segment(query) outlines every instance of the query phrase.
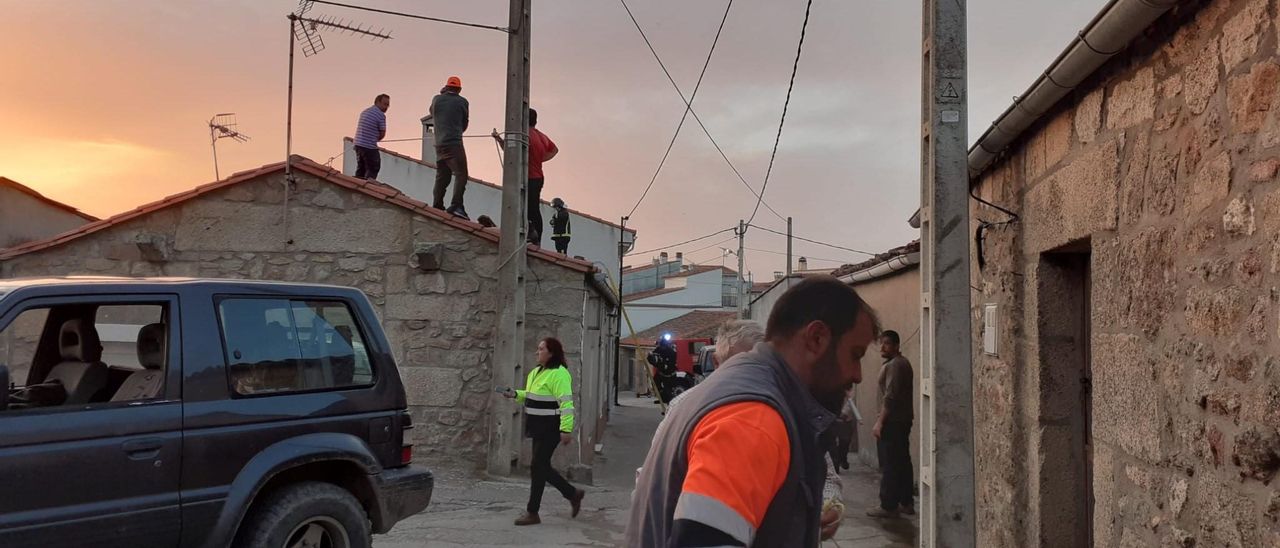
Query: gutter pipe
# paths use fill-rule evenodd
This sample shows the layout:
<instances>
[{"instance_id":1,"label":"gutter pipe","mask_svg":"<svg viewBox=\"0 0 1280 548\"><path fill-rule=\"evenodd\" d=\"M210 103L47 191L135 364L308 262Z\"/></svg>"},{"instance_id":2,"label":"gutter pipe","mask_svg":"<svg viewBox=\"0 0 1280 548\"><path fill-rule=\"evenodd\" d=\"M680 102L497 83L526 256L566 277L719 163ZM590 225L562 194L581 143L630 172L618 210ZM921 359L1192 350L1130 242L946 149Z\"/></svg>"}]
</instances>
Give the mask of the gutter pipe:
<instances>
[{"instance_id":1,"label":"gutter pipe","mask_svg":"<svg viewBox=\"0 0 1280 548\"><path fill-rule=\"evenodd\" d=\"M975 180L998 158L999 154L1060 101L1105 63L1123 50L1161 16L1178 4L1180 0L1111 0L1022 95L1014 98L1013 104L995 121L969 150L968 162L971 181Z\"/></svg>"},{"instance_id":2,"label":"gutter pipe","mask_svg":"<svg viewBox=\"0 0 1280 548\"><path fill-rule=\"evenodd\" d=\"M920 264L920 252L914 252L904 255L900 255L870 267L840 277L839 280L847 284L853 284L878 279Z\"/></svg>"}]
</instances>

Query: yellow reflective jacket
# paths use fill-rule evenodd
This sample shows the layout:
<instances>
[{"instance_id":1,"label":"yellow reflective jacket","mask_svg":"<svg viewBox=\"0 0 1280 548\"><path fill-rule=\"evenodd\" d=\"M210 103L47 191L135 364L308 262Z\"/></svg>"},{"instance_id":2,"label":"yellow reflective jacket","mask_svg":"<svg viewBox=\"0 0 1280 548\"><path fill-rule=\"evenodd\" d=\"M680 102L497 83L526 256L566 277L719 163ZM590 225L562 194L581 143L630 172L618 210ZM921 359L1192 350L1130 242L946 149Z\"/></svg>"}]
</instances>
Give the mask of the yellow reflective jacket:
<instances>
[{"instance_id":1,"label":"yellow reflective jacket","mask_svg":"<svg viewBox=\"0 0 1280 548\"><path fill-rule=\"evenodd\" d=\"M516 401L524 405L528 421L527 430L534 430L552 421L554 417L559 416L558 431L565 433L572 433L574 426L574 409L571 376L567 367L561 365L551 368L540 366L535 368L528 374L525 390L516 390Z\"/></svg>"}]
</instances>

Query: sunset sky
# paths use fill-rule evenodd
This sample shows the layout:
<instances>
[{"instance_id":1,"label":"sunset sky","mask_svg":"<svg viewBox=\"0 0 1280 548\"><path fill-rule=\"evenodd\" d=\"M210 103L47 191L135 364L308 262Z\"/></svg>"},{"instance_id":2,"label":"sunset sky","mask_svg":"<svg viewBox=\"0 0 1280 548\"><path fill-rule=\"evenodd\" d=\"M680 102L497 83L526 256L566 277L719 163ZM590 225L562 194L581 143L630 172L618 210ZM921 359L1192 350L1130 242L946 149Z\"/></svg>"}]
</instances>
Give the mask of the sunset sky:
<instances>
[{"instance_id":1,"label":"sunset sky","mask_svg":"<svg viewBox=\"0 0 1280 548\"><path fill-rule=\"evenodd\" d=\"M235 112L250 143L218 142L222 175L284 159L288 14L297 4L288 0L0 0L0 174L94 215L108 216L214 179L206 122L216 112ZM765 200L784 215L794 216L797 235L875 253L916 238L906 221L918 204L920 3L915 0L815 0L783 138ZM532 105L540 111L540 126L563 152L547 166L546 198L558 196L577 209L613 220L628 212L648 183L684 108L617 0L535 0L533 18ZM311 12L343 17L390 30L394 38L382 43L326 33L327 49L314 57L296 59L294 152L324 163L339 152L359 113L379 92L391 94L388 139L418 137L428 101L450 74L461 76L472 111L471 133L485 133L502 123L506 38L498 32L443 25L319 5ZM803 17L804 0L736 0L694 107L751 185L758 189L768 163ZM1102 0L970 0L970 137L972 141L1042 70L1104 4ZM690 118L652 192L632 218L642 250L726 229L750 214L754 201ZM721 0L634 0L628 2L686 95L692 88L726 4ZM501 0L349 0L363 5L497 25L506 24L507 3ZM748 265L759 281L784 267L784 238L758 231L748 236ZM468 141L473 176L500 182L500 165L491 142ZM819 267L860 261L866 256L799 242L795 250ZM681 248L696 262L719 263L725 235ZM762 207L756 223L779 229L786 225ZM417 141L386 146L419 157Z\"/></svg>"}]
</instances>

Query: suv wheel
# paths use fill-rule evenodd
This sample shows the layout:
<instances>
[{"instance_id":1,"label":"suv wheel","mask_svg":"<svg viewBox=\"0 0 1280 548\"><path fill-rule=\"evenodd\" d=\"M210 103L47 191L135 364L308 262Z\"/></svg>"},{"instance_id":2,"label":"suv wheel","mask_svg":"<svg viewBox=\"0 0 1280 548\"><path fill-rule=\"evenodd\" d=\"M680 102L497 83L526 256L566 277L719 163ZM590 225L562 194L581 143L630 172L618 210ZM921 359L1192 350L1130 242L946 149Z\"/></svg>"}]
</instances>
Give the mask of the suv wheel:
<instances>
[{"instance_id":1,"label":"suv wheel","mask_svg":"<svg viewBox=\"0 0 1280 548\"><path fill-rule=\"evenodd\" d=\"M366 513L354 496L341 487L321 482L303 482L281 488L267 495L249 519L243 532L241 545L250 548L369 548L371 544L370 524Z\"/></svg>"}]
</instances>

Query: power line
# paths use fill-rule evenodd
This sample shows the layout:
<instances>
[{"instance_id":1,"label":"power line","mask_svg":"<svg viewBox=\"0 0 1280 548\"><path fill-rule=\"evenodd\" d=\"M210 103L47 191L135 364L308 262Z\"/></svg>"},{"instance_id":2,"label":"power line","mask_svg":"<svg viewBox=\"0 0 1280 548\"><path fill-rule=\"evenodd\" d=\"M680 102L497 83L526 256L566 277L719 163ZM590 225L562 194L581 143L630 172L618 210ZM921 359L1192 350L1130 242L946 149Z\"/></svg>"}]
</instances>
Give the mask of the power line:
<instances>
[{"instance_id":1,"label":"power line","mask_svg":"<svg viewBox=\"0 0 1280 548\"><path fill-rule=\"evenodd\" d=\"M808 0L793 66L785 100L770 160L762 186L758 201L748 221L749 225L754 219L763 200L771 174L787 113L805 37L812 4L812 0Z\"/></svg>"},{"instance_id":2,"label":"power line","mask_svg":"<svg viewBox=\"0 0 1280 548\"><path fill-rule=\"evenodd\" d=\"M877 254L819 241L792 235L793 239L807 242L832 248L867 255L872 257L877 256ZM757 225L747 225L778 235L787 236L786 233L778 231Z\"/></svg>"},{"instance_id":3,"label":"power line","mask_svg":"<svg viewBox=\"0 0 1280 548\"><path fill-rule=\"evenodd\" d=\"M734 240L738 237L736 235L731 237L698 249L691 251L685 253L686 256L716 247Z\"/></svg>"},{"instance_id":4,"label":"power line","mask_svg":"<svg viewBox=\"0 0 1280 548\"><path fill-rule=\"evenodd\" d=\"M828 262L840 264L850 264L847 260L829 259L804 255L797 255L797 257L809 260ZM787 253L778 251L752 248L743 248L750 251L752 251L780 255L787 255Z\"/></svg>"},{"instance_id":5,"label":"power line","mask_svg":"<svg viewBox=\"0 0 1280 548\"><path fill-rule=\"evenodd\" d=\"M686 120L692 108L692 103L696 97L722 32L734 0L729 0L726 6L724 14L710 48L703 66L685 109L669 144L656 170L641 196L626 217L632 217L651 189L664 166ZM634 23L635 19L623 0L623 5Z\"/></svg>"},{"instance_id":6,"label":"power line","mask_svg":"<svg viewBox=\"0 0 1280 548\"><path fill-rule=\"evenodd\" d=\"M430 21L483 29L500 31L506 33L512 33L511 29L503 27L451 20L406 13L348 4L325 0L307 0L310 2L378 13Z\"/></svg>"},{"instance_id":7,"label":"power line","mask_svg":"<svg viewBox=\"0 0 1280 548\"><path fill-rule=\"evenodd\" d=\"M625 0L620 0L624 8L654 57L686 106L688 111L693 117L717 151L734 173L745 188L754 196L758 198L757 209L763 200L762 195L754 190L729 158L707 128L691 105L691 101L686 99L678 84L676 83L640 25L629 8ZM781 220L786 219L767 203L764 203L765 207Z\"/></svg>"},{"instance_id":8,"label":"power line","mask_svg":"<svg viewBox=\"0 0 1280 548\"><path fill-rule=\"evenodd\" d=\"M707 235L695 238L678 243L659 247L652 249L636 252L631 252L627 255L640 255L656 251L660 251L672 248L707 239L723 233L735 230L737 227L730 227Z\"/></svg>"}]
</instances>

